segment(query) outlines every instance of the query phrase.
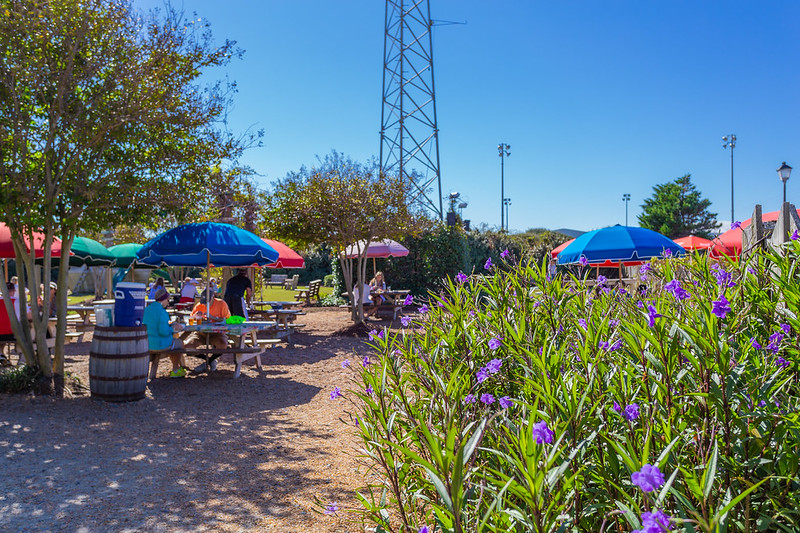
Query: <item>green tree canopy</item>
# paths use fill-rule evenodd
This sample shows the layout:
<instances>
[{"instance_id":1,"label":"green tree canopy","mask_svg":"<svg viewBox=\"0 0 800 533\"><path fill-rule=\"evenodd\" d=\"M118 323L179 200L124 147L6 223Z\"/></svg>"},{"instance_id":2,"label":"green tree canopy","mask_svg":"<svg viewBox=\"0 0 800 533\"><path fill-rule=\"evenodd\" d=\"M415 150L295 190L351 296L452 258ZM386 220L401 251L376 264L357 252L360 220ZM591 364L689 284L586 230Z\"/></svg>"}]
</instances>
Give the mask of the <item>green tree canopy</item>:
<instances>
[{"instance_id":1,"label":"green tree canopy","mask_svg":"<svg viewBox=\"0 0 800 533\"><path fill-rule=\"evenodd\" d=\"M342 252L350 245L360 241L367 243L384 238L402 239L417 225L409 209L407 188L399 178L382 174L374 161L366 165L354 161L334 151L314 167L301 169L274 184L274 190L266 199L262 211L265 235L285 240L302 247L324 243L330 246L335 256L339 257L348 291L352 296L353 280L356 273L358 287L363 286L367 263L363 254L357 258L354 272L353 262L343 257ZM354 305L354 321L363 320L363 310L360 305Z\"/></svg>"},{"instance_id":2,"label":"green tree canopy","mask_svg":"<svg viewBox=\"0 0 800 533\"><path fill-rule=\"evenodd\" d=\"M702 198L700 193L691 182L691 174L686 174L672 182L656 185L653 196L645 200L642 206L643 212L638 217L638 222L641 227L656 231L670 238L677 238L692 234L707 238L711 238L711 232L717 229L720 225L716 220L717 214L708 210L711 204L710 200Z\"/></svg>"},{"instance_id":3,"label":"green tree canopy","mask_svg":"<svg viewBox=\"0 0 800 533\"><path fill-rule=\"evenodd\" d=\"M213 43L208 25L196 19L186 20L170 8L145 16L133 11L129 0L0 0L0 219L8 225L14 240L21 283L34 272L32 255L24 248L24 236L39 230L49 237L61 237L67 249L78 231L93 231L122 224L135 225L169 213L179 216L202 195L209 169L225 158L236 158L244 143L218 128L230 94L219 85L200 86L199 77L209 68L226 64L238 53L233 42ZM47 377L54 375L45 341L49 299L40 310L37 303L38 281L31 278L30 287L38 352L36 360ZM57 374L62 374L67 270L59 270L59 325L53 363ZM33 359L30 331L12 317L12 326L29 361ZM50 279L49 238L45 250L44 279Z\"/></svg>"}]
</instances>

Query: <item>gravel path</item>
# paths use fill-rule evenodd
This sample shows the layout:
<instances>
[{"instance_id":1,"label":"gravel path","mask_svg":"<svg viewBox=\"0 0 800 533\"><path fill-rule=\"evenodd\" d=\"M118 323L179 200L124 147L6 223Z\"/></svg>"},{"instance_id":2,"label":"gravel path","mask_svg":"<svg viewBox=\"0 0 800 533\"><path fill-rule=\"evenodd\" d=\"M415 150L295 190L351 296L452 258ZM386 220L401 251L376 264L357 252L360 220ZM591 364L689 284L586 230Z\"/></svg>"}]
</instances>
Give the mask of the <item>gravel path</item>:
<instances>
[{"instance_id":1,"label":"gravel path","mask_svg":"<svg viewBox=\"0 0 800 533\"><path fill-rule=\"evenodd\" d=\"M335 384L345 389L351 371L341 368L343 359L359 360L368 351L361 339L331 335L351 324L345 310L312 308L302 320L308 326L295 337L295 347L281 345L266 352L262 373L249 361L239 379L233 380L233 362L224 359L215 373L179 379L166 378L168 362L162 362L158 378L150 383L146 399L129 403L108 403L91 399L88 394L62 400L24 395L0 395L0 531L31 532L170 532L238 531L325 532L364 531L361 525L349 522L345 510L334 516L320 514L320 503L337 502L342 509L355 506L353 491L361 481L354 457L357 442L347 424L346 402L332 402L328 397ZM91 342L69 345L66 367L88 385L88 355Z\"/></svg>"}]
</instances>

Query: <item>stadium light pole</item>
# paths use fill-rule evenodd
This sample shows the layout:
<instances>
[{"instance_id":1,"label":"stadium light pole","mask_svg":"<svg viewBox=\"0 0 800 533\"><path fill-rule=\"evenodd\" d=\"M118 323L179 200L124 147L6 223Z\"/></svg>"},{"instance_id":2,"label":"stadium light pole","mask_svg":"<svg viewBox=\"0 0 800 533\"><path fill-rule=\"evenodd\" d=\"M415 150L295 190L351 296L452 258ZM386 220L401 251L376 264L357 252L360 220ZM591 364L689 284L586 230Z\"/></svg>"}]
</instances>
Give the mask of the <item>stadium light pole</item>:
<instances>
[{"instance_id":1,"label":"stadium light pole","mask_svg":"<svg viewBox=\"0 0 800 533\"><path fill-rule=\"evenodd\" d=\"M504 158L510 156L510 150L511 146L509 144L501 143L498 146L498 154L501 159L501 224L500 231L502 232L504 228L504 204L505 200L504 191Z\"/></svg>"},{"instance_id":2,"label":"stadium light pole","mask_svg":"<svg viewBox=\"0 0 800 533\"><path fill-rule=\"evenodd\" d=\"M506 229L508 232L509 226L509 220L508 215L509 205L511 205L511 198L504 198L505 214L505 219Z\"/></svg>"},{"instance_id":3,"label":"stadium light pole","mask_svg":"<svg viewBox=\"0 0 800 533\"><path fill-rule=\"evenodd\" d=\"M734 212L734 152L733 150L736 144L737 139L735 134L730 134L722 137L724 149L730 147L731 159L731 166L730 164L731 172L731 224L735 223Z\"/></svg>"},{"instance_id":4,"label":"stadium light pole","mask_svg":"<svg viewBox=\"0 0 800 533\"><path fill-rule=\"evenodd\" d=\"M622 199L625 204L625 226L628 226L628 201L629 203L631 197L629 193L624 193Z\"/></svg>"}]
</instances>

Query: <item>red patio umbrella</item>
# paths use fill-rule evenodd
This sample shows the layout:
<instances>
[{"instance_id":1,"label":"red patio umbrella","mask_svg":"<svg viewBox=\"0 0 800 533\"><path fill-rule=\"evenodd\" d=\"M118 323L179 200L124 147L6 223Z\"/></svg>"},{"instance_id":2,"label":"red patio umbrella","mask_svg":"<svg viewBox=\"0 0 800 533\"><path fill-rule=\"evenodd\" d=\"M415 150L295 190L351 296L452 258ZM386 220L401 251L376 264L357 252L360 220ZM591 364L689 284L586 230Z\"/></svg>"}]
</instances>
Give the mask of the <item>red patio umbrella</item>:
<instances>
[{"instance_id":1,"label":"red patio umbrella","mask_svg":"<svg viewBox=\"0 0 800 533\"><path fill-rule=\"evenodd\" d=\"M11 234L10 230L4 223L0 223L0 258L4 258L11 259L15 258L14 250L11 239ZM42 233L34 232L33 236L34 240L34 249L35 257L39 258L43 257L43 245L45 237ZM61 240L53 236L53 242L51 250L51 255L57 257L61 255ZM26 242L27 251L31 252L30 243Z\"/></svg>"},{"instance_id":2,"label":"red patio umbrella","mask_svg":"<svg viewBox=\"0 0 800 533\"><path fill-rule=\"evenodd\" d=\"M264 265L268 268L284 268L288 269L293 268L304 268L304 258L285 244L279 241L263 238L262 240L276 250L279 254L278 260L272 264Z\"/></svg>"},{"instance_id":3,"label":"red patio umbrella","mask_svg":"<svg viewBox=\"0 0 800 533\"><path fill-rule=\"evenodd\" d=\"M705 250L712 247L713 245L712 241L694 235L691 235L675 239L674 242L687 250Z\"/></svg>"}]
</instances>

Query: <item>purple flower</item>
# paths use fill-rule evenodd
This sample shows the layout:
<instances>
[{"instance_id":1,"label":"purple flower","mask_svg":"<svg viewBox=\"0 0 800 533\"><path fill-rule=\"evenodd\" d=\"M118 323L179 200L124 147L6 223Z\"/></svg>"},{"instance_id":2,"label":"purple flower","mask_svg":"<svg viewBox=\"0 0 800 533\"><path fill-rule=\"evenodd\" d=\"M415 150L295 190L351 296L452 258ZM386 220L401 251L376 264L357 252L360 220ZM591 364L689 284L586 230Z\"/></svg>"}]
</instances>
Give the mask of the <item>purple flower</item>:
<instances>
[{"instance_id":1,"label":"purple flower","mask_svg":"<svg viewBox=\"0 0 800 533\"><path fill-rule=\"evenodd\" d=\"M651 267L650 263L646 263L641 266L639 270L640 274L646 274L652 270L652 265Z\"/></svg>"},{"instance_id":2,"label":"purple flower","mask_svg":"<svg viewBox=\"0 0 800 533\"><path fill-rule=\"evenodd\" d=\"M408 306L412 305L413 301L413 296L410 294L408 294L405 299L403 303L404 306Z\"/></svg>"},{"instance_id":3,"label":"purple flower","mask_svg":"<svg viewBox=\"0 0 800 533\"><path fill-rule=\"evenodd\" d=\"M605 285L607 281L607 279L605 276L601 275L599 275L598 277L597 275L596 284L599 285Z\"/></svg>"},{"instance_id":4,"label":"purple flower","mask_svg":"<svg viewBox=\"0 0 800 533\"><path fill-rule=\"evenodd\" d=\"M363 367L368 367L371 363L369 359L369 356L364 356L362 363Z\"/></svg>"},{"instance_id":5,"label":"purple flower","mask_svg":"<svg viewBox=\"0 0 800 533\"><path fill-rule=\"evenodd\" d=\"M633 403L626 406L624 410L623 415L628 421L632 421L639 418L639 407L637 403Z\"/></svg>"},{"instance_id":6,"label":"purple flower","mask_svg":"<svg viewBox=\"0 0 800 533\"><path fill-rule=\"evenodd\" d=\"M491 374L497 373L500 369L502 365L502 360L495 358L490 361L485 367L487 371Z\"/></svg>"},{"instance_id":7,"label":"purple flower","mask_svg":"<svg viewBox=\"0 0 800 533\"><path fill-rule=\"evenodd\" d=\"M495 399L492 395L488 393L485 393L480 396L480 401L486 405L488 405L492 404L495 400Z\"/></svg>"},{"instance_id":8,"label":"purple flower","mask_svg":"<svg viewBox=\"0 0 800 533\"><path fill-rule=\"evenodd\" d=\"M648 464L643 465L641 470L632 474L631 479L633 483L645 492L653 492L662 486L665 480L663 475L657 466Z\"/></svg>"},{"instance_id":9,"label":"purple flower","mask_svg":"<svg viewBox=\"0 0 800 533\"><path fill-rule=\"evenodd\" d=\"M331 400L335 400L338 398L343 396L339 387L335 386L333 390L330 394L330 398Z\"/></svg>"},{"instance_id":10,"label":"purple flower","mask_svg":"<svg viewBox=\"0 0 800 533\"><path fill-rule=\"evenodd\" d=\"M800 239L800 235L798 235L798 230L794 230L794 231L790 237L791 240L796 240Z\"/></svg>"},{"instance_id":11,"label":"purple flower","mask_svg":"<svg viewBox=\"0 0 800 533\"><path fill-rule=\"evenodd\" d=\"M422 526L419 530L418 533L431 533L429 527L425 525L426 526Z\"/></svg>"},{"instance_id":12,"label":"purple flower","mask_svg":"<svg viewBox=\"0 0 800 533\"><path fill-rule=\"evenodd\" d=\"M578 320L579 325L585 330L588 328L587 323L585 319L582 318Z\"/></svg>"},{"instance_id":13,"label":"purple flower","mask_svg":"<svg viewBox=\"0 0 800 533\"><path fill-rule=\"evenodd\" d=\"M636 305L638 308L643 309L644 309L645 305L644 304L641 300L637 300Z\"/></svg>"},{"instance_id":14,"label":"purple flower","mask_svg":"<svg viewBox=\"0 0 800 533\"><path fill-rule=\"evenodd\" d=\"M339 505L334 502L327 504L323 512L327 515L335 514L339 509Z\"/></svg>"},{"instance_id":15,"label":"purple flower","mask_svg":"<svg viewBox=\"0 0 800 533\"><path fill-rule=\"evenodd\" d=\"M673 253L671 249L666 248L663 252L663 256L666 258L668 258L672 257Z\"/></svg>"},{"instance_id":16,"label":"purple flower","mask_svg":"<svg viewBox=\"0 0 800 533\"><path fill-rule=\"evenodd\" d=\"M486 261L484 265L484 269L486 270L490 270L493 266L492 261L490 256Z\"/></svg>"},{"instance_id":17,"label":"purple flower","mask_svg":"<svg viewBox=\"0 0 800 533\"><path fill-rule=\"evenodd\" d=\"M731 229L736 229L741 227L741 222L739 221L733 221L731 224Z\"/></svg>"},{"instance_id":18,"label":"purple flower","mask_svg":"<svg viewBox=\"0 0 800 533\"><path fill-rule=\"evenodd\" d=\"M620 323L619 320L615 319L613 319L609 321L609 327L614 328L616 328L619 324Z\"/></svg>"},{"instance_id":19,"label":"purple flower","mask_svg":"<svg viewBox=\"0 0 800 533\"><path fill-rule=\"evenodd\" d=\"M759 403L759 407L764 407L766 406L766 402L765 400L761 400Z\"/></svg>"},{"instance_id":20,"label":"purple flower","mask_svg":"<svg viewBox=\"0 0 800 533\"><path fill-rule=\"evenodd\" d=\"M622 412L621 411L621 407L617 401L616 400L613 402L613 406L612 409L618 413Z\"/></svg>"},{"instance_id":21,"label":"purple flower","mask_svg":"<svg viewBox=\"0 0 800 533\"><path fill-rule=\"evenodd\" d=\"M736 286L736 283L732 281L732 275L719 265L716 264L711 267L712 275L716 278L718 286L722 288L731 287Z\"/></svg>"},{"instance_id":22,"label":"purple flower","mask_svg":"<svg viewBox=\"0 0 800 533\"><path fill-rule=\"evenodd\" d=\"M419 307L419 311L421 314L425 314L429 312L430 310L430 308L425 304L423 304L423 305Z\"/></svg>"},{"instance_id":23,"label":"purple flower","mask_svg":"<svg viewBox=\"0 0 800 533\"><path fill-rule=\"evenodd\" d=\"M779 351L781 343L784 337L783 331L778 331L769 336L769 343L766 348L771 351L774 355Z\"/></svg>"},{"instance_id":24,"label":"purple flower","mask_svg":"<svg viewBox=\"0 0 800 533\"><path fill-rule=\"evenodd\" d=\"M748 266L747 269L748 272L753 275L757 275L757 271L753 268Z\"/></svg>"},{"instance_id":25,"label":"purple flower","mask_svg":"<svg viewBox=\"0 0 800 533\"><path fill-rule=\"evenodd\" d=\"M345 359L341 364L342 368L346 368L350 367L350 363L349 359Z\"/></svg>"},{"instance_id":26,"label":"purple flower","mask_svg":"<svg viewBox=\"0 0 800 533\"><path fill-rule=\"evenodd\" d=\"M661 533L670 531L672 527L670 523L670 516L660 510L655 510L653 513L645 512L641 515L642 529L634 530L633 533Z\"/></svg>"},{"instance_id":27,"label":"purple flower","mask_svg":"<svg viewBox=\"0 0 800 533\"><path fill-rule=\"evenodd\" d=\"M599 341L598 344L598 348L601 350L608 350L609 348L609 343L606 341Z\"/></svg>"},{"instance_id":28,"label":"purple flower","mask_svg":"<svg viewBox=\"0 0 800 533\"><path fill-rule=\"evenodd\" d=\"M488 343L489 348L493 350L495 350L499 349L502 345L502 339L498 337L493 337L495 338L490 339Z\"/></svg>"},{"instance_id":29,"label":"purple flower","mask_svg":"<svg viewBox=\"0 0 800 533\"><path fill-rule=\"evenodd\" d=\"M610 351L615 351L621 348L622 346L622 340L620 339L616 340L612 346L611 344Z\"/></svg>"},{"instance_id":30,"label":"purple flower","mask_svg":"<svg viewBox=\"0 0 800 533\"><path fill-rule=\"evenodd\" d=\"M464 402L468 404L475 403L477 399L475 395L473 394L469 394L465 397Z\"/></svg>"},{"instance_id":31,"label":"purple flower","mask_svg":"<svg viewBox=\"0 0 800 533\"><path fill-rule=\"evenodd\" d=\"M366 393L371 396L374 392L374 390L371 385L368 385L365 390Z\"/></svg>"},{"instance_id":32,"label":"purple flower","mask_svg":"<svg viewBox=\"0 0 800 533\"><path fill-rule=\"evenodd\" d=\"M513 402L510 398L509 396L504 396L499 399L499 404L504 410L513 406Z\"/></svg>"},{"instance_id":33,"label":"purple flower","mask_svg":"<svg viewBox=\"0 0 800 533\"><path fill-rule=\"evenodd\" d=\"M780 323L780 329L787 335L791 334L791 327L790 325L786 323L782 323L781 325Z\"/></svg>"},{"instance_id":34,"label":"purple flower","mask_svg":"<svg viewBox=\"0 0 800 533\"><path fill-rule=\"evenodd\" d=\"M510 254L509 250L507 249L506 249L502 252L501 252L500 256L502 259L506 259Z\"/></svg>"},{"instance_id":35,"label":"purple flower","mask_svg":"<svg viewBox=\"0 0 800 533\"><path fill-rule=\"evenodd\" d=\"M373 329L368 333L370 341L371 340L373 340L378 337L378 333L377 330Z\"/></svg>"},{"instance_id":36,"label":"purple flower","mask_svg":"<svg viewBox=\"0 0 800 533\"><path fill-rule=\"evenodd\" d=\"M532 434L534 439L537 444L552 443L554 435L554 432L548 428L546 421L542 420L534 424L532 430Z\"/></svg>"},{"instance_id":37,"label":"purple flower","mask_svg":"<svg viewBox=\"0 0 800 533\"><path fill-rule=\"evenodd\" d=\"M407 316L402 316L401 319L401 323L403 327L408 327L412 320L411 317Z\"/></svg>"},{"instance_id":38,"label":"purple flower","mask_svg":"<svg viewBox=\"0 0 800 533\"><path fill-rule=\"evenodd\" d=\"M777 366L784 369L790 366L790 362L781 356L778 356L775 362L776 366Z\"/></svg>"},{"instance_id":39,"label":"purple flower","mask_svg":"<svg viewBox=\"0 0 800 533\"><path fill-rule=\"evenodd\" d=\"M486 369L482 368L477 372L476 376L478 383L481 383L488 379L489 375Z\"/></svg>"},{"instance_id":40,"label":"purple flower","mask_svg":"<svg viewBox=\"0 0 800 533\"><path fill-rule=\"evenodd\" d=\"M456 277L456 280L460 283L462 284L467 282L468 281L468 277L462 272L459 272Z\"/></svg>"},{"instance_id":41,"label":"purple flower","mask_svg":"<svg viewBox=\"0 0 800 533\"><path fill-rule=\"evenodd\" d=\"M586 267L588 264L588 260L585 256L581 256L579 260L579 262L582 267Z\"/></svg>"},{"instance_id":42,"label":"purple flower","mask_svg":"<svg viewBox=\"0 0 800 533\"><path fill-rule=\"evenodd\" d=\"M687 299L691 297L690 293L683 288L678 280L674 279L668 283L664 287L664 289L671 293L677 300Z\"/></svg>"},{"instance_id":43,"label":"purple flower","mask_svg":"<svg viewBox=\"0 0 800 533\"><path fill-rule=\"evenodd\" d=\"M723 320L731 310L728 300L724 296L720 296L719 300L712 301L712 313Z\"/></svg>"},{"instance_id":44,"label":"purple flower","mask_svg":"<svg viewBox=\"0 0 800 533\"><path fill-rule=\"evenodd\" d=\"M755 337L751 337L750 342L752 347L757 350L762 349L762 347L755 339Z\"/></svg>"},{"instance_id":45,"label":"purple flower","mask_svg":"<svg viewBox=\"0 0 800 533\"><path fill-rule=\"evenodd\" d=\"M664 316L656 312L656 308L651 304L647 304L648 312L648 324L651 328L655 326L655 319Z\"/></svg>"}]
</instances>

